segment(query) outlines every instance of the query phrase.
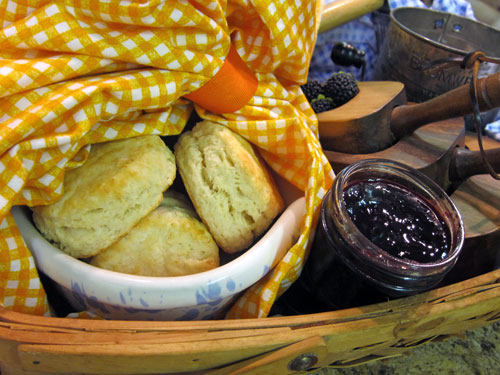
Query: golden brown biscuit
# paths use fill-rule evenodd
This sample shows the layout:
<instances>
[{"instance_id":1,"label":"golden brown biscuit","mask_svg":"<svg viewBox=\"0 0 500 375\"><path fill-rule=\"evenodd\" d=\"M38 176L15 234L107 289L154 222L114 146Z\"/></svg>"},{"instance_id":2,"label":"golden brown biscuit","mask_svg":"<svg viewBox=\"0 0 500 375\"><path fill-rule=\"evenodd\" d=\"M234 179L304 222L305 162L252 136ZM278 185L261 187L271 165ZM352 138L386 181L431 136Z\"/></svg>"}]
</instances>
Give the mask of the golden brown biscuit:
<instances>
[{"instance_id":1,"label":"golden brown biscuit","mask_svg":"<svg viewBox=\"0 0 500 375\"><path fill-rule=\"evenodd\" d=\"M274 219L284 209L284 204L273 180L263 162L248 141L226 127L209 121L201 121L190 131L182 134L175 146L175 152L178 169L190 198L197 212L220 247L227 253L234 253L248 248L270 225Z\"/></svg>"},{"instance_id":2,"label":"golden brown biscuit","mask_svg":"<svg viewBox=\"0 0 500 375\"><path fill-rule=\"evenodd\" d=\"M93 258L91 264L99 267L118 272L137 275L162 277L194 274L212 269L219 265L219 248L205 226L201 221L187 199L168 190L161 205L141 220L128 234Z\"/></svg>"},{"instance_id":3,"label":"golden brown biscuit","mask_svg":"<svg viewBox=\"0 0 500 375\"><path fill-rule=\"evenodd\" d=\"M88 159L81 167L66 171L64 179L64 193L60 200L50 205L33 207L33 216L36 226L47 239L53 242L62 250L68 254L78 258L84 258L92 256L115 242L124 235L142 218L158 206L162 200L164 191L172 184L176 174L176 169L174 155L165 145L158 135L146 135L132 138L92 145Z\"/></svg>"}]
</instances>

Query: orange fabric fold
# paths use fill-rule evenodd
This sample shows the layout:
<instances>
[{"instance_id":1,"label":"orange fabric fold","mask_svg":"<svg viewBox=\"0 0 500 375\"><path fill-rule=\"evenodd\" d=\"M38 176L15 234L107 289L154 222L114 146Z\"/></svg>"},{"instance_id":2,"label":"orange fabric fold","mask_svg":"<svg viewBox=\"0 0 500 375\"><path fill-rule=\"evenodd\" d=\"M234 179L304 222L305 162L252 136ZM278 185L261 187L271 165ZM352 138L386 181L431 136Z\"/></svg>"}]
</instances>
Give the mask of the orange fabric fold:
<instances>
[{"instance_id":1,"label":"orange fabric fold","mask_svg":"<svg viewBox=\"0 0 500 375\"><path fill-rule=\"evenodd\" d=\"M232 45L222 66L215 76L200 88L184 97L215 114L230 113L237 111L247 103L253 96L257 89L258 82L252 71L248 68L245 62L241 58L234 47Z\"/></svg>"}]
</instances>

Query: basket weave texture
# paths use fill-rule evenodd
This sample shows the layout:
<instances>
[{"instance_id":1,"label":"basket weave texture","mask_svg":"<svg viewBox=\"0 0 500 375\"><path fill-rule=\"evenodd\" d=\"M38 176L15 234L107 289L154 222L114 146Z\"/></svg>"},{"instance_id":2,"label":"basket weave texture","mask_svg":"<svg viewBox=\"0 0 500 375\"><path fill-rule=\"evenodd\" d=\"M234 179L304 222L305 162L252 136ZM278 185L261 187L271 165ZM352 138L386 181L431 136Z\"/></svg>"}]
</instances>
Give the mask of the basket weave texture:
<instances>
[{"instance_id":1,"label":"basket weave texture","mask_svg":"<svg viewBox=\"0 0 500 375\"><path fill-rule=\"evenodd\" d=\"M375 305L317 314L258 319L187 322L146 322L112 321L37 317L0 309L0 353L2 374L113 374L196 374L200 375L249 374L293 374L324 367L345 367L402 354L415 346L434 340L442 340L461 332L500 320L500 269L462 282L411 297ZM297 367L297 363L303 363L307 367Z\"/></svg>"}]
</instances>

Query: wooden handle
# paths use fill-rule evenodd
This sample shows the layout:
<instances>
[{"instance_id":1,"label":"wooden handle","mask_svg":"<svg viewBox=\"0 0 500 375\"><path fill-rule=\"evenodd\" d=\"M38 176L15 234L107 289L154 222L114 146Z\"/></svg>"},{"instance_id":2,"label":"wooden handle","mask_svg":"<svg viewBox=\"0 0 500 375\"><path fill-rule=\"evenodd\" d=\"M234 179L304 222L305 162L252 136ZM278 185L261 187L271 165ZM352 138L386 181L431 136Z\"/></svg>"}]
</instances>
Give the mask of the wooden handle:
<instances>
[{"instance_id":1,"label":"wooden handle","mask_svg":"<svg viewBox=\"0 0 500 375\"><path fill-rule=\"evenodd\" d=\"M338 0L324 6L318 31L320 33L324 32L339 26L376 10L384 5L384 0Z\"/></svg>"},{"instance_id":2,"label":"wooden handle","mask_svg":"<svg viewBox=\"0 0 500 375\"><path fill-rule=\"evenodd\" d=\"M412 133L420 127L433 122L444 120L473 113L473 109L469 89L469 85L467 84L447 92L439 96L424 102L412 105L405 105L394 108L391 119L391 129L396 139L400 139L407 135ZM479 105L481 111L486 111L500 106L500 72L485 78L479 79L477 92Z\"/></svg>"},{"instance_id":3,"label":"wooden handle","mask_svg":"<svg viewBox=\"0 0 500 375\"><path fill-rule=\"evenodd\" d=\"M468 178L475 175L489 173L481 157L480 151L473 151L463 148L456 148L450 166L449 175L451 181L463 181ZM486 158L496 172L500 172L500 148L499 148L485 150Z\"/></svg>"}]
</instances>

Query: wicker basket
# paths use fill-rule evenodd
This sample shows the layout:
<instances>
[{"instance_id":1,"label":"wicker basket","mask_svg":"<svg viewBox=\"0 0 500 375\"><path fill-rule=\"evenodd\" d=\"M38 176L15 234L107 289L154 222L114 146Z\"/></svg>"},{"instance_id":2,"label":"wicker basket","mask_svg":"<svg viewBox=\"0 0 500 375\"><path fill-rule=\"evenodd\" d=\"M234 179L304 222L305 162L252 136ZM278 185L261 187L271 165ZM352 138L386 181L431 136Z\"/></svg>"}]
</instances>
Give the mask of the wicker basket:
<instances>
[{"instance_id":1,"label":"wicker basket","mask_svg":"<svg viewBox=\"0 0 500 375\"><path fill-rule=\"evenodd\" d=\"M69 374L225 374L296 374L325 367L346 367L402 354L418 345L460 334L466 330L483 326L500 320L500 269L414 296L368 306L314 314L260 319L181 322L115 321L38 317L14 312L0 307L0 369L2 375ZM488 215L494 215L493 222L498 224L498 208L493 213L491 206L485 205ZM488 140L487 147L498 147L498 142ZM496 233L491 239L495 250L498 246ZM474 243L479 251L486 245L479 241ZM458 279L462 280L468 270L463 268ZM467 144L473 145L473 138L469 135Z\"/></svg>"},{"instance_id":2,"label":"wicker basket","mask_svg":"<svg viewBox=\"0 0 500 375\"><path fill-rule=\"evenodd\" d=\"M414 347L426 342L445 339L450 336L500 320L500 269L467 280L414 296L369 306L316 314L258 319L185 322L115 321L38 317L14 312L0 307L0 370L2 375L69 374L194 374L200 375L273 374L277 375L302 373L324 367L345 367L402 354ZM381 2L369 0L375 5Z\"/></svg>"},{"instance_id":3,"label":"wicker basket","mask_svg":"<svg viewBox=\"0 0 500 375\"><path fill-rule=\"evenodd\" d=\"M351 366L373 360L399 355L418 345L429 341L438 340L500 320L500 269L465 281L411 297L364 307L307 315L261 319L185 322L159 322L113 321L36 317L0 309L0 352L2 375L25 374L180 374L292 374L328 366L337 367Z\"/></svg>"},{"instance_id":4,"label":"wicker basket","mask_svg":"<svg viewBox=\"0 0 500 375\"><path fill-rule=\"evenodd\" d=\"M314 314L260 319L181 322L115 321L40 317L18 313L0 307L0 369L2 375L69 374L232 374L295 374L324 367L339 367L354 366L365 362L399 355L420 344L449 337L500 320L500 269L414 296L368 306ZM498 248L498 229L487 247L482 241L474 242L478 252L484 247ZM498 210L487 204L484 208L493 219L492 223L498 223ZM461 269L458 280L462 280L468 270ZM497 147L499 143L489 140L487 146ZM471 135L467 144L473 145Z\"/></svg>"}]
</instances>

